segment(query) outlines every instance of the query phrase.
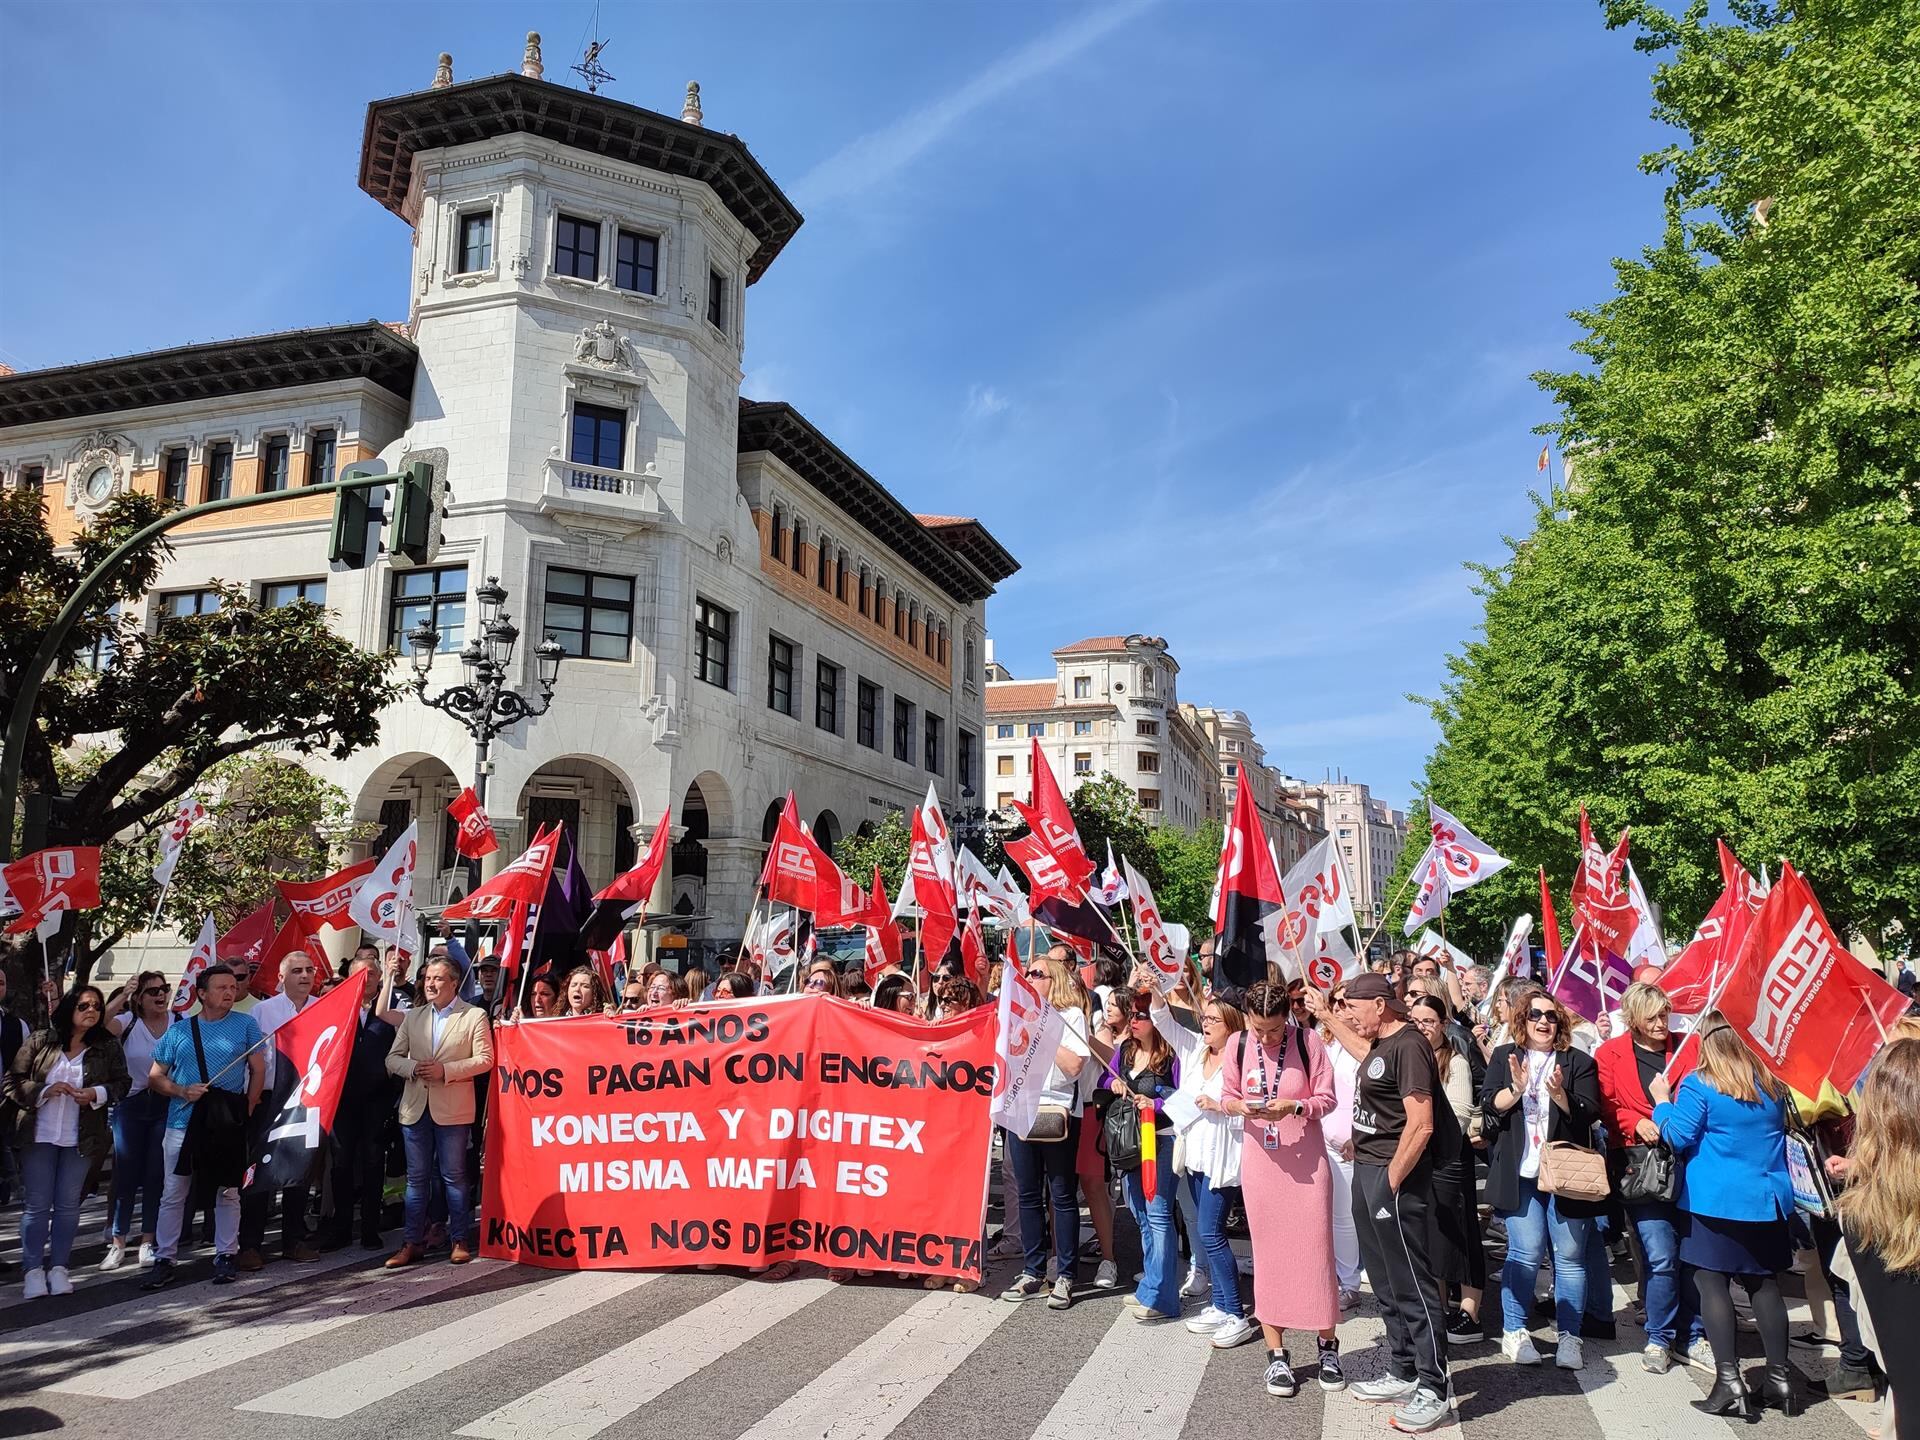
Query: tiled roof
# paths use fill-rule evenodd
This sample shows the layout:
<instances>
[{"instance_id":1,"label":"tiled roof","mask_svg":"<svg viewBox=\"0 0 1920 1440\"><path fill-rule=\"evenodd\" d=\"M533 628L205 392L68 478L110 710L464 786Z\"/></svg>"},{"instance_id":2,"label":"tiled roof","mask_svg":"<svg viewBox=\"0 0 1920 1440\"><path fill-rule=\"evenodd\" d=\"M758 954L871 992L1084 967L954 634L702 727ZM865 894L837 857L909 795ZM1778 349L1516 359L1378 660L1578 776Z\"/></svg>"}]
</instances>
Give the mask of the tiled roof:
<instances>
[{"instance_id":1,"label":"tiled roof","mask_svg":"<svg viewBox=\"0 0 1920 1440\"><path fill-rule=\"evenodd\" d=\"M922 514L916 513L915 517L922 525L931 527L959 525L973 523L973 517L963 517Z\"/></svg>"},{"instance_id":2,"label":"tiled roof","mask_svg":"<svg viewBox=\"0 0 1920 1440\"><path fill-rule=\"evenodd\" d=\"M1126 636L1099 636L1081 640L1055 650L1053 655L1123 651L1126 647Z\"/></svg>"},{"instance_id":3,"label":"tiled roof","mask_svg":"<svg viewBox=\"0 0 1920 1440\"><path fill-rule=\"evenodd\" d=\"M1051 680L1030 681L991 682L986 686L985 709L987 714L1028 712L1052 708L1058 692L1057 682Z\"/></svg>"}]
</instances>

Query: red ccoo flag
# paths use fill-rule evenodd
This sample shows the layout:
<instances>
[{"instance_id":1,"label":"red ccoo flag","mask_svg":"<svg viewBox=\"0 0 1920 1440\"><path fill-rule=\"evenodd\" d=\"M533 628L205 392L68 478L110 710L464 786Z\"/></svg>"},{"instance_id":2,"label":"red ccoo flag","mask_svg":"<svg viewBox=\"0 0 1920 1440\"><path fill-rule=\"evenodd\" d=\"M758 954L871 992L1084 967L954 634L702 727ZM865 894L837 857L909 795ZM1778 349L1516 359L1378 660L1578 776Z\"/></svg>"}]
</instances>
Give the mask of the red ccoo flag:
<instances>
[{"instance_id":1,"label":"red ccoo flag","mask_svg":"<svg viewBox=\"0 0 1920 1440\"><path fill-rule=\"evenodd\" d=\"M348 866L321 880L308 882L278 882L278 890L297 916L304 917L310 929L344 928L352 924L349 912L353 898L360 884L376 867L379 857L371 856L364 860Z\"/></svg>"},{"instance_id":2,"label":"red ccoo flag","mask_svg":"<svg viewBox=\"0 0 1920 1440\"><path fill-rule=\"evenodd\" d=\"M883 877L880 866L876 863L873 870L872 887L868 897L868 911L861 921L865 928L864 978L871 988L888 968L900 968L902 961L902 945L899 930L891 916L891 907L885 894Z\"/></svg>"},{"instance_id":3,"label":"red ccoo flag","mask_svg":"<svg viewBox=\"0 0 1920 1440\"><path fill-rule=\"evenodd\" d=\"M363 972L360 982L338 985L277 1029L271 1039L279 1052L271 1101L273 1122L248 1158L251 1162L244 1178L245 1185L278 1188L304 1184L325 1147L340 1100L359 1023L362 985L374 983L374 972Z\"/></svg>"},{"instance_id":4,"label":"red ccoo flag","mask_svg":"<svg viewBox=\"0 0 1920 1440\"><path fill-rule=\"evenodd\" d=\"M498 874L476 887L470 895L445 909L442 918L449 922L468 919L484 921L504 919L514 906L536 906L543 902L558 851L561 830L557 825L549 829L543 828L525 851Z\"/></svg>"},{"instance_id":5,"label":"red ccoo flag","mask_svg":"<svg viewBox=\"0 0 1920 1440\"><path fill-rule=\"evenodd\" d=\"M463 789L448 807L448 813L456 821L455 848L461 856L471 859L481 858L499 849L497 837L486 812L471 786Z\"/></svg>"},{"instance_id":6,"label":"red ccoo flag","mask_svg":"<svg viewBox=\"0 0 1920 1440\"><path fill-rule=\"evenodd\" d=\"M92 909L102 904L99 886L101 851L99 846L67 846L42 849L5 865L3 888L20 910L19 917L6 927L6 934L22 934L34 930L62 911Z\"/></svg>"},{"instance_id":7,"label":"red ccoo flag","mask_svg":"<svg viewBox=\"0 0 1920 1440\"><path fill-rule=\"evenodd\" d=\"M1583 806L1579 816L1581 865L1572 885L1571 900L1576 927L1584 927L1600 948L1617 955L1630 954L1632 937L1638 925L1638 916L1622 879L1629 842L1629 832L1623 829L1611 854L1602 852L1590 828L1589 818Z\"/></svg>"},{"instance_id":8,"label":"red ccoo flag","mask_svg":"<svg viewBox=\"0 0 1920 1440\"><path fill-rule=\"evenodd\" d=\"M1033 834L1052 856L1063 876L1069 890L1060 897L1078 902L1095 870L1094 862L1087 854L1068 805L1037 738L1031 746L1032 787L1030 804L1012 803Z\"/></svg>"},{"instance_id":9,"label":"red ccoo flag","mask_svg":"<svg viewBox=\"0 0 1920 1440\"><path fill-rule=\"evenodd\" d=\"M1783 865L1781 877L1773 886L1752 925L1743 951L1722 985L1716 1006L1759 1060L1783 1082L1804 1095L1817 1095L1826 1080L1844 1094L1853 1088L1895 1021L1906 1011L1908 1000L1854 957L1831 928L1808 884L1790 865Z\"/></svg>"},{"instance_id":10,"label":"red ccoo flag","mask_svg":"<svg viewBox=\"0 0 1920 1440\"><path fill-rule=\"evenodd\" d=\"M1539 868L1539 880L1543 944L1546 952L1547 974L1549 979L1558 975L1564 960L1564 956L1557 918L1544 866Z\"/></svg>"}]
</instances>

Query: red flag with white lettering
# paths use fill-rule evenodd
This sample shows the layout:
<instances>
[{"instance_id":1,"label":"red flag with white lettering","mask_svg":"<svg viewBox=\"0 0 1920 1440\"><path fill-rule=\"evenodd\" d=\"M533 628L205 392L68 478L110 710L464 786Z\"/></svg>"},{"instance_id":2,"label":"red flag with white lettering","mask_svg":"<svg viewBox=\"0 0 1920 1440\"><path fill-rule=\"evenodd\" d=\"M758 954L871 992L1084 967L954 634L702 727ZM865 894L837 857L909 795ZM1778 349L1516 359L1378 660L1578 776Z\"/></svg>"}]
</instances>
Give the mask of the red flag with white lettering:
<instances>
[{"instance_id":1,"label":"red flag with white lettering","mask_svg":"<svg viewBox=\"0 0 1920 1440\"><path fill-rule=\"evenodd\" d=\"M557 825L541 830L526 850L498 874L475 888L471 894L445 909L442 918L448 922L470 919L483 921L504 919L515 905L536 907L543 902L558 851L561 828Z\"/></svg>"},{"instance_id":2,"label":"red flag with white lettering","mask_svg":"<svg viewBox=\"0 0 1920 1440\"><path fill-rule=\"evenodd\" d=\"M376 867L379 857L371 857L348 866L321 880L308 882L278 882L278 890L294 912L309 921L311 929L344 928L351 924L350 906L360 884Z\"/></svg>"},{"instance_id":3,"label":"red flag with white lettering","mask_svg":"<svg viewBox=\"0 0 1920 1440\"><path fill-rule=\"evenodd\" d=\"M1622 880L1629 842L1629 831L1623 829L1611 854L1602 852L1593 834L1584 806L1579 815L1581 865L1572 885L1572 902L1575 924L1584 926L1601 949L1617 955L1628 955L1639 918Z\"/></svg>"},{"instance_id":4,"label":"red flag with white lettering","mask_svg":"<svg viewBox=\"0 0 1920 1440\"><path fill-rule=\"evenodd\" d=\"M1826 1080L1843 1093L1851 1090L1886 1037L1887 1029L1907 1010L1907 998L1853 957L1828 923L1809 885L1790 865L1783 865L1781 877L1773 886L1752 925L1742 954L1721 988L1717 1007L1753 1052L1781 1081L1805 1095L1817 1095Z\"/></svg>"},{"instance_id":5,"label":"red flag with white lettering","mask_svg":"<svg viewBox=\"0 0 1920 1440\"><path fill-rule=\"evenodd\" d=\"M21 910L19 918L7 926L6 934L22 934L36 929L61 911L92 909L102 904L99 886L101 855L100 846L75 846L49 847L27 855L4 866L4 887Z\"/></svg>"},{"instance_id":6,"label":"red flag with white lettering","mask_svg":"<svg viewBox=\"0 0 1920 1440\"><path fill-rule=\"evenodd\" d=\"M173 1013L182 1014L193 1006L197 997L197 983L199 975L215 961L216 932L212 914L204 916L202 926L177 986L171 1007Z\"/></svg>"},{"instance_id":7,"label":"red flag with white lettering","mask_svg":"<svg viewBox=\"0 0 1920 1440\"><path fill-rule=\"evenodd\" d=\"M272 1097L273 1122L251 1155L244 1185L280 1188L305 1183L326 1144L340 1101L358 1027L362 985L373 983L370 971L364 980L335 987L280 1026L271 1037L278 1053Z\"/></svg>"},{"instance_id":8,"label":"red flag with white lettering","mask_svg":"<svg viewBox=\"0 0 1920 1440\"><path fill-rule=\"evenodd\" d=\"M490 819L472 787L465 787L448 807L448 813L456 821L455 848L461 856L471 859L481 858L499 848L498 840Z\"/></svg>"},{"instance_id":9,"label":"red flag with white lettering","mask_svg":"<svg viewBox=\"0 0 1920 1440\"><path fill-rule=\"evenodd\" d=\"M900 967L902 963L902 946L900 933L891 916L891 908L885 894L883 877L880 866L876 863L873 868L872 885L868 898L868 910L861 922L865 928L864 962L863 966L865 981L871 988L886 970Z\"/></svg>"},{"instance_id":10,"label":"red flag with white lettering","mask_svg":"<svg viewBox=\"0 0 1920 1440\"><path fill-rule=\"evenodd\" d=\"M1284 921L1285 897L1264 828L1254 807L1250 785L1237 785L1233 811L1223 837L1213 915L1216 943L1213 983L1244 988L1266 979L1268 961L1286 966L1288 957L1278 934Z\"/></svg>"},{"instance_id":11,"label":"red flag with white lettering","mask_svg":"<svg viewBox=\"0 0 1920 1440\"><path fill-rule=\"evenodd\" d=\"M1075 893L1064 898L1077 899L1096 869L1086 851L1063 793L1036 737L1031 746L1031 802L1027 805L1014 800L1013 805L1032 831L1052 854Z\"/></svg>"}]
</instances>

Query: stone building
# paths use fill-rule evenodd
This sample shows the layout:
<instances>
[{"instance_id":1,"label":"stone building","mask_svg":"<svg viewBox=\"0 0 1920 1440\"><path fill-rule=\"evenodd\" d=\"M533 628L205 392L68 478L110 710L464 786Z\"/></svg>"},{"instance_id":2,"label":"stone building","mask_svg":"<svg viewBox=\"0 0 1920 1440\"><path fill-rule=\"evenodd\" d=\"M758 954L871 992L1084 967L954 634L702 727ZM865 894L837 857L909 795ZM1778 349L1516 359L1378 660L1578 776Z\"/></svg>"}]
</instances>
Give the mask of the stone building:
<instances>
[{"instance_id":1,"label":"stone building","mask_svg":"<svg viewBox=\"0 0 1920 1440\"><path fill-rule=\"evenodd\" d=\"M1328 834L1316 809L1288 792L1283 772L1265 763L1266 749L1257 739L1245 711L1183 706L1192 724L1209 739L1217 755L1224 813L1231 813L1240 784L1251 785L1253 804L1263 819L1283 874Z\"/></svg>"},{"instance_id":2,"label":"stone building","mask_svg":"<svg viewBox=\"0 0 1920 1440\"><path fill-rule=\"evenodd\" d=\"M180 532L143 623L204 610L214 581L243 583L266 602L317 599L361 646L394 650L423 619L440 634L431 690L459 680L457 653L473 634L475 588L497 575L524 640L512 663L515 688L534 694L533 644L551 634L566 650L553 709L495 742L487 803L509 857L540 822L571 822L596 885L629 863L670 804L678 844L655 906L712 918L691 928L696 947L739 936L776 806L791 789L824 844L920 799L931 781L951 805L978 784L982 750L987 599L1018 565L985 528L965 516L917 516L790 405L740 395L748 297L803 219L738 138L705 128L697 85L675 117L547 82L533 36L519 71L455 84L445 55L430 88L368 106L358 184L410 233L408 319L294 331L0 377L0 483L40 487L61 540L120 490L156 491L185 502L323 482L355 459L426 460L445 469L452 497L436 559L422 567L385 554L364 570L328 569L329 496L203 520ZM343 762L314 761L387 836L417 817L435 885L453 883L448 801L474 777L474 743L453 721L408 696L382 717L382 743Z\"/></svg>"},{"instance_id":3,"label":"stone building","mask_svg":"<svg viewBox=\"0 0 1920 1440\"><path fill-rule=\"evenodd\" d=\"M1383 940L1395 938L1409 896L1385 893L1397 868L1408 837L1408 815L1371 795L1368 785L1345 780L1318 782L1288 781L1293 798L1317 810L1325 830L1334 836L1353 888L1355 913L1364 933L1370 933L1384 922L1387 927ZM1398 914L1389 912L1388 906L1397 906Z\"/></svg>"},{"instance_id":4,"label":"stone building","mask_svg":"<svg viewBox=\"0 0 1920 1440\"><path fill-rule=\"evenodd\" d=\"M1212 742L1195 726L1177 694L1178 667L1162 638L1136 634L1087 638L1054 651L1055 677L1039 680L1016 680L988 654L989 676L986 687L986 805L993 809L1005 809L1013 799L1027 800L1031 786L1031 742L1038 738L1066 792L1107 772L1133 786L1147 821L1190 829L1223 815L1217 760Z\"/></svg>"}]
</instances>

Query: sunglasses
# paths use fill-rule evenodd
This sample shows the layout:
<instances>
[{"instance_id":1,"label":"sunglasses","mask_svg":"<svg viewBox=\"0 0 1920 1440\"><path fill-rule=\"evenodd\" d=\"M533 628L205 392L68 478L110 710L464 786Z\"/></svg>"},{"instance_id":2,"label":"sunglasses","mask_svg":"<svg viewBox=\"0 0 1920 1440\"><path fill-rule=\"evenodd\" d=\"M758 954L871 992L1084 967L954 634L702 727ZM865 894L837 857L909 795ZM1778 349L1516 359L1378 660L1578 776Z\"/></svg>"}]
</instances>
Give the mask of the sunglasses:
<instances>
[{"instance_id":1,"label":"sunglasses","mask_svg":"<svg viewBox=\"0 0 1920 1440\"><path fill-rule=\"evenodd\" d=\"M623 1007L627 1009L642 1009L646 1002L644 996L626 995L623 999Z\"/></svg>"},{"instance_id":2,"label":"sunglasses","mask_svg":"<svg viewBox=\"0 0 1920 1440\"><path fill-rule=\"evenodd\" d=\"M92 1001L84 1001L76 1004L75 1009L76 1013L84 1011L89 1012L101 1011L102 1007L98 1002Z\"/></svg>"},{"instance_id":3,"label":"sunglasses","mask_svg":"<svg viewBox=\"0 0 1920 1440\"><path fill-rule=\"evenodd\" d=\"M825 989L829 983L827 977L815 975L807 978L803 985L805 989Z\"/></svg>"},{"instance_id":4,"label":"sunglasses","mask_svg":"<svg viewBox=\"0 0 1920 1440\"><path fill-rule=\"evenodd\" d=\"M1032 979L1050 979L1050 971L1044 968L1039 968L1035 969L1030 969L1024 972L1027 978Z\"/></svg>"},{"instance_id":5,"label":"sunglasses","mask_svg":"<svg viewBox=\"0 0 1920 1440\"><path fill-rule=\"evenodd\" d=\"M138 992L144 997L164 997L170 993L166 987L150 987Z\"/></svg>"},{"instance_id":6,"label":"sunglasses","mask_svg":"<svg viewBox=\"0 0 1920 1440\"><path fill-rule=\"evenodd\" d=\"M1540 1009L1529 1009L1527 1016L1530 1023L1550 1022L1557 1026L1559 1017L1555 1011Z\"/></svg>"}]
</instances>

